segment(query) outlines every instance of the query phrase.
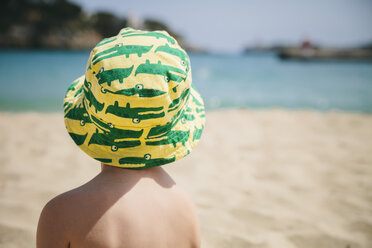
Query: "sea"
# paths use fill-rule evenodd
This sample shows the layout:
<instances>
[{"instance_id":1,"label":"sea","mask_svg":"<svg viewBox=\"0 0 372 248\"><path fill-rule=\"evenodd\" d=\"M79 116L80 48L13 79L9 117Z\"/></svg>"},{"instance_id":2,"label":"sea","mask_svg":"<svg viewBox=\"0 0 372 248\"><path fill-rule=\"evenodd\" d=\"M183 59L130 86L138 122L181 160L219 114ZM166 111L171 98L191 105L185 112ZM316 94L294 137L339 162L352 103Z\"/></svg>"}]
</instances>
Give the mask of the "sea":
<instances>
[{"instance_id":1,"label":"sea","mask_svg":"<svg viewBox=\"0 0 372 248\"><path fill-rule=\"evenodd\" d=\"M282 61L273 53L225 54L198 54L190 53L193 82L203 98L207 109L236 108L264 109L271 108L294 109L306 109L324 111L338 110L343 111L372 112L372 62L344 61ZM62 103L65 92L71 82L84 73L89 55L89 51L70 51L18 50L16 51L0 51L0 111L63 111Z\"/></svg>"}]
</instances>

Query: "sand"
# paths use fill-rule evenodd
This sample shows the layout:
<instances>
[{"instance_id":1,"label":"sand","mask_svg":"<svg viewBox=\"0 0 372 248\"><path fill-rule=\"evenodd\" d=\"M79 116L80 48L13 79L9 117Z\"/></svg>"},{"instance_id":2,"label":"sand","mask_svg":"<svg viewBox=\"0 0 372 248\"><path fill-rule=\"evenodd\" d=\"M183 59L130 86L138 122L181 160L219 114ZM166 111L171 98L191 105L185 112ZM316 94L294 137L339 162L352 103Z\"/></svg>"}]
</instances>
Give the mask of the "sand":
<instances>
[{"instance_id":1,"label":"sand","mask_svg":"<svg viewBox=\"0 0 372 248\"><path fill-rule=\"evenodd\" d=\"M164 167L191 196L196 205L202 228L202 247L285 247L289 248L338 247L372 247L372 116L355 113L275 110L223 110L207 112L207 126L198 147L186 158ZM0 247L34 247L36 226L40 212L45 203L54 196L84 183L99 173L98 163L91 159L76 147L64 129L62 114L21 113L15 114L2 112L0 119Z\"/></svg>"}]
</instances>

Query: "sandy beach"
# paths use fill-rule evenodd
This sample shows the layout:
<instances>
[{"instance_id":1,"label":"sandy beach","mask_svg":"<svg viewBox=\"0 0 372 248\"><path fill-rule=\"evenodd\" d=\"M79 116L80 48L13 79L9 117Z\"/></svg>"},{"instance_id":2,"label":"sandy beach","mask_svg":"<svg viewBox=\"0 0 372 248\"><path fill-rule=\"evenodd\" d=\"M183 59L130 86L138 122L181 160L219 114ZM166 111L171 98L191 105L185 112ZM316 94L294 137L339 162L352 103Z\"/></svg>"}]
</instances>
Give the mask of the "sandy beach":
<instances>
[{"instance_id":1,"label":"sandy beach","mask_svg":"<svg viewBox=\"0 0 372 248\"><path fill-rule=\"evenodd\" d=\"M206 129L197 148L186 158L164 167L190 195L196 205L202 228L202 247L212 248L233 247L291 247L311 248L315 247L340 248L372 247L372 115L355 113L275 110L235 110L208 111ZM56 195L85 183L99 172L99 164L76 147L65 130L62 113L13 113L1 112L0 117L0 248L34 247L37 222L43 206Z\"/></svg>"}]
</instances>

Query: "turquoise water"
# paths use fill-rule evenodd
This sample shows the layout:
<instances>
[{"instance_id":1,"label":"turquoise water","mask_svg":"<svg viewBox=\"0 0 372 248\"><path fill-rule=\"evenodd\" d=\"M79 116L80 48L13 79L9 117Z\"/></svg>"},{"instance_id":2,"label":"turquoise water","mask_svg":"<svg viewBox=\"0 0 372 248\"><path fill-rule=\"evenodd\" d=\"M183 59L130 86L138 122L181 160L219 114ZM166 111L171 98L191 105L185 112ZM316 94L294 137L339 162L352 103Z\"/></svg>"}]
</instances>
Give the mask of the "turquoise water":
<instances>
[{"instance_id":1,"label":"turquoise water","mask_svg":"<svg viewBox=\"0 0 372 248\"><path fill-rule=\"evenodd\" d=\"M333 109L353 111L372 112L372 63L350 62L317 62L279 61L274 54L233 55L229 56L190 54L193 76L193 82L196 86L205 100L208 109L230 107L269 108L274 107L296 109L306 109L329 110ZM49 111L62 110L62 102L65 91L70 83L76 78L84 73L89 52L82 51L0 51L0 110L22 111L27 110Z\"/></svg>"}]
</instances>

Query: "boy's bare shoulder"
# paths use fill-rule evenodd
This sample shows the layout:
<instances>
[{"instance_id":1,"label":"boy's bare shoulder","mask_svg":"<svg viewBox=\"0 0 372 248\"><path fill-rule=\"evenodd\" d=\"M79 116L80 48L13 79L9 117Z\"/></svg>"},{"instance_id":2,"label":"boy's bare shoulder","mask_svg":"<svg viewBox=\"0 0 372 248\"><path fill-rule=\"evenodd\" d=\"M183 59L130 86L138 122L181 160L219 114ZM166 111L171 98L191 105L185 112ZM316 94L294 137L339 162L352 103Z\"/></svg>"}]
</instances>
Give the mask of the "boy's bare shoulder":
<instances>
[{"instance_id":1,"label":"boy's bare shoulder","mask_svg":"<svg viewBox=\"0 0 372 248\"><path fill-rule=\"evenodd\" d=\"M76 192L70 191L57 196L49 201L44 207L41 212L37 229L37 248L52 247L66 247L69 243L69 238L71 231L72 222L70 216L73 212L71 209L72 203L76 198Z\"/></svg>"},{"instance_id":2,"label":"boy's bare shoulder","mask_svg":"<svg viewBox=\"0 0 372 248\"><path fill-rule=\"evenodd\" d=\"M84 192L82 192L80 188L77 188L63 193L51 199L44 207L42 212L53 214L62 213L66 213L78 202L82 200L81 197L84 197Z\"/></svg>"},{"instance_id":3,"label":"boy's bare shoulder","mask_svg":"<svg viewBox=\"0 0 372 248\"><path fill-rule=\"evenodd\" d=\"M53 225L58 224L61 226L68 225L68 220L71 215L76 214L76 206L83 200L82 197L85 194L78 188L68 191L57 196L50 200L44 207L41 213L39 223L45 221L49 221L49 219L53 220Z\"/></svg>"},{"instance_id":4,"label":"boy's bare shoulder","mask_svg":"<svg viewBox=\"0 0 372 248\"><path fill-rule=\"evenodd\" d=\"M59 195L50 200L45 206L42 211L42 216L49 217L54 218L54 223L58 222L59 224L64 225L71 225L71 223L75 223L73 226L77 226L75 220L80 219L85 215L89 217L90 212L89 211L94 205L98 205L102 202L102 198L99 193L96 192L88 187L84 185L77 188L70 190Z\"/></svg>"},{"instance_id":5,"label":"boy's bare shoulder","mask_svg":"<svg viewBox=\"0 0 372 248\"><path fill-rule=\"evenodd\" d=\"M109 236L117 230L125 228L128 232L148 226L150 228L154 223L163 223L162 226L158 225L158 231L162 230L166 233L175 232L184 239L194 243L191 247L197 247L200 240L197 219L191 202L183 191L175 185L168 187L160 187L151 180L142 180L136 184L120 185L116 185L115 187L107 182L105 184L95 181L69 191L57 196L47 203L42 212L39 223L41 236L44 232L50 234L50 230L54 228L53 233L55 233L55 240L59 239L66 247L66 242L71 242L71 244L82 244L81 237L88 237L84 242L98 243L103 241L95 238ZM126 238L126 240L120 240L121 243L131 242L131 239ZM37 247L48 247L47 245ZM118 236L119 239L123 238Z\"/></svg>"},{"instance_id":6,"label":"boy's bare shoulder","mask_svg":"<svg viewBox=\"0 0 372 248\"><path fill-rule=\"evenodd\" d=\"M97 211L97 207L102 199L93 193L95 192L85 185L79 187L66 192L59 195L50 200L44 207L40 215L37 231L37 247L67 247L71 240L74 240L77 234L85 231L92 223L92 218L97 218L94 212Z\"/></svg>"}]
</instances>

